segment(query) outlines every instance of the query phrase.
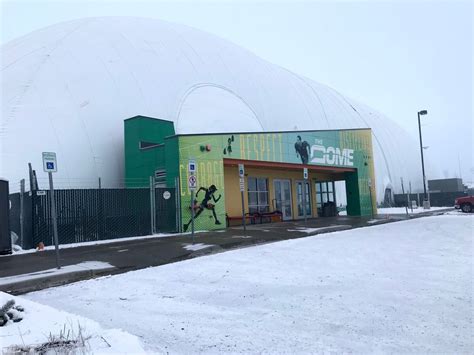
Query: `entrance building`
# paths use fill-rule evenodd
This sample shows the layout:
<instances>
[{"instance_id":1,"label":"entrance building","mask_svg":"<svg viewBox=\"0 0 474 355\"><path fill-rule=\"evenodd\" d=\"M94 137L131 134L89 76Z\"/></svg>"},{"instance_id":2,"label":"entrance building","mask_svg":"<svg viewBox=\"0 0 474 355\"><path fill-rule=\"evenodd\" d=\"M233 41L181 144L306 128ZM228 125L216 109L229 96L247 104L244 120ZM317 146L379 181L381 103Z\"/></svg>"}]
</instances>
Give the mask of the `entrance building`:
<instances>
[{"instance_id":1,"label":"entrance building","mask_svg":"<svg viewBox=\"0 0 474 355\"><path fill-rule=\"evenodd\" d=\"M326 216L337 205L334 181L345 181L347 202L347 215L352 216L364 216L376 213L374 170L371 129L331 130L245 133L239 132L230 132L211 134L175 134L173 122L141 116L125 119L125 175L128 187L148 186L151 176L156 186L177 187L180 208L181 230L188 230L192 207L196 212L195 226L197 230L208 230L225 228L228 221L242 222L241 186L239 172L239 164L244 164L244 208L246 216L277 216L283 220L295 220L305 218L316 218ZM188 160L194 160L196 167L197 188L195 192L195 201L191 203L191 192L188 186ZM305 168L308 173L305 180L303 172Z\"/></svg>"}]
</instances>

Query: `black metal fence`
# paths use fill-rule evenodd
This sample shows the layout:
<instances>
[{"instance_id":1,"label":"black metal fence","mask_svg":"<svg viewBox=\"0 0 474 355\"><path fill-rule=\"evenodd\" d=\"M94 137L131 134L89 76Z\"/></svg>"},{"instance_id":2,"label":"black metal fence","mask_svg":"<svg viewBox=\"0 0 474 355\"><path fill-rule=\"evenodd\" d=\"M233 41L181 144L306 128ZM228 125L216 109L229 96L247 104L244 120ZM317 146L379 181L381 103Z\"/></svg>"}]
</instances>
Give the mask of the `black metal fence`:
<instances>
[{"instance_id":1,"label":"black metal fence","mask_svg":"<svg viewBox=\"0 0 474 355\"><path fill-rule=\"evenodd\" d=\"M9 216L8 212L9 208L9 203L8 199L9 193L9 184L7 180L0 179L0 255L5 254L11 254L11 246L9 230Z\"/></svg>"},{"instance_id":2,"label":"black metal fence","mask_svg":"<svg viewBox=\"0 0 474 355\"><path fill-rule=\"evenodd\" d=\"M161 188L156 188L155 191L154 205L155 221L155 230L161 232L178 232L179 220L178 221L179 212L177 206L178 206L176 193L175 189Z\"/></svg>"},{"instance_id":3,"label":"black metal fence","mask_svg":"<svg viewBox=\"0 0 474 355\"><path fill-rule=\"evenodd\" d=\"M154 232L175 232L177 229L175 188L155 188L155 201L151 200L150 188L134 188L132 189L81 189L55 190L55 201L56 207L59 244L76 243L148 235ZM46 246L54 244L53 237L53 227L50 206L50 191L40 190L22 194L18 193L10 195L11 207L10 212L11 230L19 236L19 243L24 249L35 247L41 242ZM153 212L156 216L156 224L153 230L151 218Z\"/></svg>"}]
</instances>

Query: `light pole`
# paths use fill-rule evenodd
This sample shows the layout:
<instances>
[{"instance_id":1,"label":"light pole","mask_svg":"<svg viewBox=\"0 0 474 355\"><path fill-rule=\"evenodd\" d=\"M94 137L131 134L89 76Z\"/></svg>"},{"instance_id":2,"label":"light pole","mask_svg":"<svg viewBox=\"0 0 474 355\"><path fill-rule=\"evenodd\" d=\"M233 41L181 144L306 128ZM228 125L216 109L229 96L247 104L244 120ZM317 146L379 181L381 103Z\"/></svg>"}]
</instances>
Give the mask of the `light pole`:
<instances>
[{"instance_id":1,"label":"light pole","mask_svg":"<svg viewBox=\"0 0 474 355\"><path fill-rule=\"evenodd\" d=\"M420 116L423 115L427 115L427 110L422 110L418 112L418 118L419 134L420 146L421 158L422 168L423 180L424 196L423 205L424 209L428 209L430 208L429 203L428 199L427 201L426 183L424 164L423 148L422 139L421 127Z\"/></svg>"}]
</instances>

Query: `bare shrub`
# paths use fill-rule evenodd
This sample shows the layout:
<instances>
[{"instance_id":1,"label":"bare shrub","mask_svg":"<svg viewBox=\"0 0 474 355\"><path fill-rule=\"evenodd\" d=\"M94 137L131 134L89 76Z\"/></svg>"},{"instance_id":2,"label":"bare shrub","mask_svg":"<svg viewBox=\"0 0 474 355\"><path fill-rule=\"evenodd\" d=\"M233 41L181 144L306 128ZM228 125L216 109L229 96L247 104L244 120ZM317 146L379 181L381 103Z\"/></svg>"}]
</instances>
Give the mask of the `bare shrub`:
<instances>
[{"instance_id":1,"label":"bare shrub","mask_svg":"<svg viewBox=\"0 0 474 355\"><path fill-rule=\"evenodd\" d=\"M90 349L88 341L92 337L84 335L84 330L79 323L76 330L72 327L66 327L66 323L57 335L50 333L47 337L47 341L43 343L32 345L17 345L11 346L3 350L5 355L28 355L33 354L50 355L54 354L61 355L68 355L85 354L90 353Z\"/></svg>"}]
</instances>

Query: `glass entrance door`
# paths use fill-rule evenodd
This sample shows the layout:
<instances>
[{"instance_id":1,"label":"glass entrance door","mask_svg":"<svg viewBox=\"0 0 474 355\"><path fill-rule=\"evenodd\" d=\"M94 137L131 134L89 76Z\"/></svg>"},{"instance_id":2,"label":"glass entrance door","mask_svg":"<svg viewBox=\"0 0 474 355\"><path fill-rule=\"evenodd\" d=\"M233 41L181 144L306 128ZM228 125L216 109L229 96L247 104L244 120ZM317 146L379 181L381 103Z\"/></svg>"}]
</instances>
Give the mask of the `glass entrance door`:
<instances>
[{"instance_id":1,"label":"glass entrance door","mask_svg":"<svg viewBox=\"0 0 474 355\"><path fill-rule=\"evenodd\" d=\"M310 183L307 181L297 181L296 183L297 195L297 205L298 217L304 217L303 202L303 187L304 185L305 195L304 195L306 210L306 217L311 217L311 204Z\"/></svg>"},{"instance_id":2,"label":"glass entrance door","mask_svg":"<svg viewBox=\"0 0 474 355\"><path fill-rule=\"evenodd\" d=\"M316 182L315 185L316 196L318 215L320 216L324 216L323 210L325 206L329 203L331 203L335 205L336 201L335 196L335 190L334 181L324 181L320 182Z\"/></svg>"},{"instance_id":3,"label":"glass entrance door","mask_svg":"<svg viewBox=\"0 0 474 355\"><path fill-rule=\"evenodd\" d=\"M275 209L282 212L282 216L283 220L290 220L292 217L292 212L291 207L292 203L291 196L291 184L290 180L274 180L275 202Z\"/></svg>"}]
</instances>

